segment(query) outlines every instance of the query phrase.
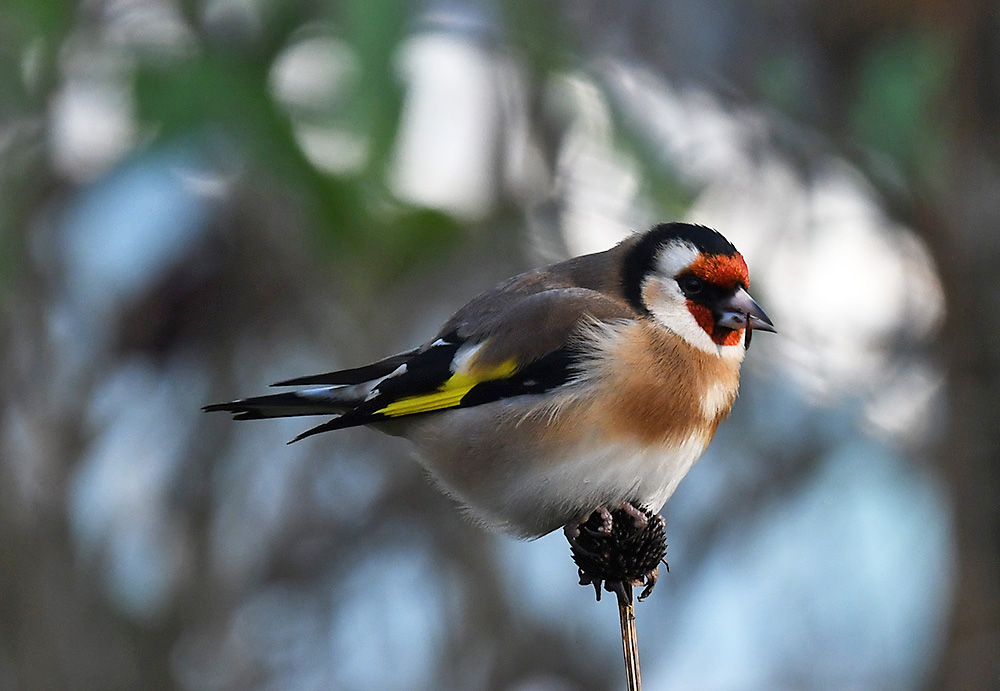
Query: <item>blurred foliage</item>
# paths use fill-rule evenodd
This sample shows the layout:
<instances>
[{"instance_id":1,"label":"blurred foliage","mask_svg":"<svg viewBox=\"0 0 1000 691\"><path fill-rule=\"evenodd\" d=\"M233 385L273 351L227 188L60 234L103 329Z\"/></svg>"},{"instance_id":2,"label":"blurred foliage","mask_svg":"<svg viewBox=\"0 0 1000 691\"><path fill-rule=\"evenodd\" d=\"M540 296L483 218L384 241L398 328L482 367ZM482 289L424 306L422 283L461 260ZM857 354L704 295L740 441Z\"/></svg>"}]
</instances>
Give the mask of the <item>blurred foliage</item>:
<instances>
[{"instance_id":1,"label":"blurred foliage","mask_svg":"<svg viewBox=\"0 0 1000 691\"><path fill-rule=\"evenodd\" d=\"M397 50L408 28L409 11L407 4L388 0L349 0L344 7L344 38L354 48L360 67L357 77L357 92L352 100L354 104L348 118L354 129L364 132L370 144L369 162L366 168L369 179L379 185L384 180L396 138L402 106L403 92L397 77L395 59Z\"/></svg>"},{"instance_id":2,"label":"blurred foliage","mask_svg":"<svg viewBox=\"0 0 1000 691\"><path fill-rule=\"evenodd\" d=\"M196 49L168 58L160 57L142 62L137 70L135 92L140 120L156 126L159 139L168 139L195 131L219 129L228 136L227 143L250 158L250 165L261 173L260 179L307 196L303 201L312 212L312 228L321 246L345 268L358 267L357 280L378 282L393 277L418 262L438 255L455 239L460 227L448 215L391 201L386 186L386 175L399 124L403 90L396 74L394 59L410 18L405 4L383 1L353 0L332 6L302 2L267 3L257 25L246 28L249 35L214 37L210 26L198 39ZM351 46L358 69L351 77L349 92L333 105L336 121L366 144L366 159L362 170L337 176L318 169L304 153L296 138L288 110L275 100L271 75L276 57L303 31L312 39L319 35L341 38ZM189 13L197 8L189 2Z\"/></svg>"},{"instance_id":3,"label":"blurred foliage","mask_svg":"<svg viewBox=\"0 0 1000 691\"><path fill-rule=\"evenodd\" d=\"M562 15L558 3L535 2L531 0L507 0L499 4L500 17L506 36L536 77L541 79L579 66L579 61L572 56L581 54L581 46L577 45L569 26Z\"/></svg>"},{"instance_id":4,"label":"blurred foliage","mask_svg":"<svg viewBox=\"0 0 1000 691\"><path fill-rule=\"evenodd\" d=\"M41 162L41 148L42 120L47 101L56 83L56 62L60 46L72 25L73 7L69 0L38 3L31 0L11 0L0 5L0 129L0 155L5 163L0 168L0 287L5 288L23 240L21 225L27 222L27 214L39 192L32 187L43 182L36 176Z\"/></svg>"},{"instance_id":5,"label":"blurred foliage","mask_svg":"<svg viewBox=\"0 0 1000 691\"><path fill-rule=\"evenodd\" d=\"M809 77L808 70L801 57L784 51L763 61L757 73L755 85L762 97L788 115L798 119L806 117L809 113L810 107L807 82Z\"/></svg>"},{"instance_id":6,"label":"blurred foliage","mask_svg":"<svg viewBox=\"0 0 1000 691\"><path fill-rule=\"evenodd\" d=\"M494 274L521 268L523 257L503 257L505 246L525 244L521 227L548 252L559 247L560 159L580 115L555 93L568 78L584 82L609 123L606 142L642 188L636 196L659 218L681 217L700 191L674 158L698 153L665 151L646 116L607 74L609 62L667 76L693 54L706 62L671 86L743 109L747 92L767 100L788 118L769 134L807 176L845 150L878 185L886 160L903 190L931 187L935 195L891 209L927 239L943 261L948 298L991 324L972 289L992 274L993 161L951 178L996 130L996 122L955 96L968 81L994 88L997 14L983 3L965 15L934 3L853 4L835 12L827 3L804 3L786 18L783 3L580 2L412 3L389 0L186 0L160 3L53 0L2 0L0 18L0 341L4 346L0 406L5 462L0 491L4 600L0 645L0 690L27 678L27 688L170 688L194 658L209 681L184 688L250 688L267 674L247 662L249 644L225 628L277 585L312 603L296 585L336 594L353 561L386 547L397 523L449 553L444 566L450 596L447 663L453 687L480 672L462 667L485 661L482 687L509 688L560 673L558 681L583 687L611 684L604 660L561 620L516 607L500 552L475 529L454 520L454 506L434 494L410 466L385 474L378 440L344 448L379 478L347 476L346 486L375 484L378 509L359 526L341 519L335 500L309 513L318 478L336 486L343 472L315 447L272 475L250 467L270 437L242 437L222 421L190 423L192 412L210 395L227 395L297 358L312 363L333 343L343 359L364 357L425 327L411 321L413 312L444 313ZM517 193L496 170L495 201L476 218L400 199L390 181L407 102L399 61L408 39L433 31L451 31L509 66L524 99L524 145L541 163L528 193ZM123 167L186 143L234 182L204 241L107 320L79 335L67 272L62 215ZM107 595L111 555L82 555L71 534L70 499L83 471L133 399L108 415L114 384L129 393L162 397L146 431L192 427L178 444L177 476L162 480L161 530L174 519L183 563L171 609L140 623ZM57 166L55 124L59 96L78 70L100 69L94 55L114 58L114 85L125 91L136 136L122 156L77 177ZM955 501L965 564L982 562L989 586L996 543L980 525L996 517L990 459L967 461L957 433L941 471L952 489L975 484L977 501ZM284 102L275 89L275 68L291 48L317 38L346 48L342 84L310 105ZM957 365L973 361L962 422L981 434L976 449L990 449L995 421L973 415L992 406L994 369L980 334L959 332L941 346ZM781 477L744 492L739 478L728 480L744 502L796 490L820 462L820 443L792 452L765 446L758 442ZM274 534L252 536L262 554L231 582L218 572L233 545L216 545L228 523L267 524L261 515L275 520ZM300 134L303 125L337 130L364 152L355 163L332 169L311 158ZM968 653L957 626L940 666L958 676L991 669L981 652ZM128 32L150 19L118 16L155 7L180 27L170 42ZM975 619L1000 600L966 585L969 630L995 634L994 622ZM508 165L511 123L498 115L494 167ZM754 510L734 500L725 509L737 523ZM143 437L134 467L157 460ZM443 8L459 18L443 30L431 16ZM713 518L695 537L717 537L722 530ZM224 678L227 653L244 676ZM373 308L367 301L378 290L396 291ZM303 515L279 521L290 505ZM962 46L955 36L973 36L978 43Z\"/></svg>"},{"instance_id":7,"label":"blurred foliage","mask_svg":"<svg viewBox=\"0 0 1000 691\"><path fill-rule=\"evenodd\" d=\"M859 70L857 92L851 105L851 126L858 139L866 146L888 155L910 174L941 185L945 171L948 134L943 127L949 85L953 79L955 46L941 33L927 29L908 33L874 46L865 56Z\"/></svg>"}]
</instances>

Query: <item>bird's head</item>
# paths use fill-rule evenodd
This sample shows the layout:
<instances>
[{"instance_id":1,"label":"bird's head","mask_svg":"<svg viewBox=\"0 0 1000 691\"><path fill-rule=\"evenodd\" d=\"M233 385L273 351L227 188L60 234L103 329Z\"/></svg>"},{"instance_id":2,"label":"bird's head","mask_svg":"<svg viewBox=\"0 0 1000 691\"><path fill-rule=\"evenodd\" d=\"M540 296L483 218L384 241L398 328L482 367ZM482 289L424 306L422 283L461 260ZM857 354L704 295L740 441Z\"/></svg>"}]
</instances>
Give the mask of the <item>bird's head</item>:
<instances>
[{"instance_id":1,"label":"bird's head","mask_svg":"<svg viewBox=\"0 0 1000 691\"><path fill-rule=\"evenodd\" d=\"M749 281L746 263L735 247L718 232L706 227L682 223L657 225L638 239L626 254L623 275L625 295L633 306L701 350L715 354L740 356L753 330L775 331L771 321L747 291Z\"/></svg>"}]
</instances>

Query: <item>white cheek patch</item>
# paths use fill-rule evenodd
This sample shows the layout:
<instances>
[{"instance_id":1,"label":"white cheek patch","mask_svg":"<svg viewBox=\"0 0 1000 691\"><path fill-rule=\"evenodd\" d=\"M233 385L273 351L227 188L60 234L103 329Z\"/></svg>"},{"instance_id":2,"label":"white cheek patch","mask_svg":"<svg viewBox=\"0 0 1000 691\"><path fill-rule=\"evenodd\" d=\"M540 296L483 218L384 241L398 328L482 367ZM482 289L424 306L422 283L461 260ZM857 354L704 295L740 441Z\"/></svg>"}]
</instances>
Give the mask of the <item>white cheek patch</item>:
<instances>
[{"instance_id":1,"label":"white cheek patch","mask_svg":"<svg viewBox=\"0 0 1000 691\"><path fill-rule=\"evenodd\" d=\"M701 254L693 244L680 240L669 243L661 249L656 259L655 268L648 276L642 286L642 302L658 322L681 337L687 342L700 350L730 359L742 360L744 352L742 343L732 346L721 346L713 341L710 335L696 321L687 304L687 300L674 278L693 264Z\"/></svg>"},{"instance_id":2,"label":"white cheek patch","mask_svg":"<svg viewBox=\"0 0 1000 691\"><path fill-rule=\"evenodd\" d=\"M691 345L703 351L719 355L719 347L710 336L697 322L688 307L687 301L676 282L671 278L665 278L653 274L647 278L643 285L643 301L649 311L659 323L682 338Z\"/></svg>"}]
</instances>

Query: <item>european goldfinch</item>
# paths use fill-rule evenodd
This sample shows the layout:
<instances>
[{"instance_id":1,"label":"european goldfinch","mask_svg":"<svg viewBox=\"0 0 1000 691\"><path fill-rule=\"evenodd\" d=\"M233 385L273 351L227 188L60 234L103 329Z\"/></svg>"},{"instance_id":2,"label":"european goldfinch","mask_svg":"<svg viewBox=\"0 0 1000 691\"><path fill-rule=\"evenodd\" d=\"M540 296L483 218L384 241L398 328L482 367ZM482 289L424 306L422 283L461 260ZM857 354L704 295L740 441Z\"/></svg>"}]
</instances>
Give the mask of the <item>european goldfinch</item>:
<instances>
[{"instance_id":1,"label":"european goldfinch","mask_svg":"<svg viewBox=\"0 0 1000 691\"><path fill-rule=\"evenodd\" d=\"M322 432L363 425L413 440L422 464L442 487L486 527L531 539L564 526L568 534L594 511L620 507L645 507L658 512L705 449L737 396L740 365L753 330L774 331L772 323L748 293L748 270L743 257L720 233L702 226L671 222L632 236L607 251L585 255L518 275L473 299L453 315L429 343L362 367L277 382L276 386L309 388L208 406L204 410L233 412L238 420L331 414L333 418L299 435L294 441Z\"/></svg>"}]
</instances>

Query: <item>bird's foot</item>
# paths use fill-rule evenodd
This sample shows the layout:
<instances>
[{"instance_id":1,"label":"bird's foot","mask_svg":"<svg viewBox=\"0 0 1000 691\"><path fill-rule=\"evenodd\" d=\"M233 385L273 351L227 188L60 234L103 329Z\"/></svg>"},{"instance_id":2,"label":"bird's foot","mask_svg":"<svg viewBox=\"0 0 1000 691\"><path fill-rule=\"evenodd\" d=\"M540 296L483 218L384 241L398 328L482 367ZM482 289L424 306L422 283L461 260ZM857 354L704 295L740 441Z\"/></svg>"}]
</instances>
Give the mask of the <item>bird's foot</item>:
<instances>
[{"instance_id":1,"label":"bird's foot","mask_svg":"<svg viewBox=\"0 0 1000 691\"><path fill-rule=\"evenodd\" d=\"M643 509L635 506L628 501L612 509L606 504L596 508L593 513L578 520L564 527L564 533L569 541L579 537L582 529L595 530L589 525L594 512L600 517L600 524L596 527L596 531L602 533L610 535L615 525L613 511L621 511L633 519L635 530L642 532L646 527L649 519Z\"/></svg>"},{"instance_id":2,"label":"bird's foot","mask_svg":"<svg viewBox=\"0 0 1000 691\"><path fill-rule=\"evenodd\" d=\"M626 502L620 506L624 512L633 518L634 522L634 526L637 531L643 531L647 526L649 519L646 514L642 509L635 506L629 502Z\"/></svg>"},{"instance_id":3,"label":"bird's foot","mask_svg":"<svg viewBox=\"0 0 1000 691\"><path fill-rule=\"evenodd\" d=\"M636 583L636 585L644 585L643 589L639 595L637 600L641 601L645 600L652 592L655 586L659 576L659 564L658 566L645 574L644 574L642 583ZM669 566L665 560L661 560L661 562L669 573Z\"/></svg>"},{"instance_id":4,"label":"bird's foot","mask_svg":"<svg viewBox=\"0 0 1000 691\"><path fill-rule=\"evenodd\" d=\"M596 539L602 535L610 533L610 522L604 523L605 518L601 516L602 523L596 527L589 525L591 517L568 524L563 528L564 536L570 545L573 554L581 554L585 559L599 560L603 558L599 552L591 551ZM605 524L609 526L605 532ZM595 515L598 515L598 511L594 511Z\"/></svg>"},{"instance_id":5,"label":"bird's foot","mask_svg":"<svg viewBox=\"0 0 1000 691\"><path fill-rule=\"evenodd\" d=\"M595 510L599 515L601 519L601 525L596 529L600 532L607 534L611 534L614 524L614 520L611 512L606 505L602 505Z\"/></svg>"}]
</instances>

